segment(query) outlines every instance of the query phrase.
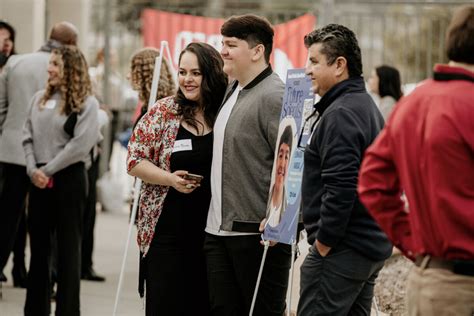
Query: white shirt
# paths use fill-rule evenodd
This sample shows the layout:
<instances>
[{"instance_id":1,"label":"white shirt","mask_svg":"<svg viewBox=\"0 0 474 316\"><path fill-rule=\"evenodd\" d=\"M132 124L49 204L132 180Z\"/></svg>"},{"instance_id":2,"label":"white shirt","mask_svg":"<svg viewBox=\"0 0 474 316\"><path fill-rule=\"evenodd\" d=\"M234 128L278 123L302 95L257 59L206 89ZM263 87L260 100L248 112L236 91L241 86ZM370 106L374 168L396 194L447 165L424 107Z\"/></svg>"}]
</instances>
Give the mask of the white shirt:
<instances>
[{"instance_id":1,"label":"white shirt","mask_svg":"<svg viewBox=\"0 0 474 316\"><path fill-rule=\"evenodd\" d=\"M222 160L225 129L232 110L237 100L239 93L242 89L239 85L225 103L217 116L213 130L214 135L213 144L213 156L211 168L211 192L212 196L209 209L206 228L206 232L214 235L225 236L253 235L255 233L241 233L221 230L220 227L222 223Z\"/></svg>"}]
</instances>

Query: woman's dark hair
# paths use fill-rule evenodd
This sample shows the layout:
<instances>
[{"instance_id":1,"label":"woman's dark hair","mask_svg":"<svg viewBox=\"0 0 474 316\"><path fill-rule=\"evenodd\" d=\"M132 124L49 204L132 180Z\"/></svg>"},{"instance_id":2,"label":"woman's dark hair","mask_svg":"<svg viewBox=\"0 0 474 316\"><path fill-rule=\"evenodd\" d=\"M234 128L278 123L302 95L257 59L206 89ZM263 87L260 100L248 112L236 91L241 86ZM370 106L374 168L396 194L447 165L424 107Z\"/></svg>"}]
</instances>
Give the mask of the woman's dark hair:
<instances>
[{"instance_id":1,"label":"woman's dark hair","mask_svg":"<svg viewBox=\"0 0 474 316\"><path fill-rule=\"evenodd\" d=\"M289 124L288 126L286 126L280 137L278 148L283 144L287 144L290 148L291 150L293 138L292 128Z\"/></svg>"},{"instance_id":2,"label":"woman's dark hair","mask_svg":"<svg viewBox=\"0 0 474 316\"><path fill-rule=\"evenodd\" d=\"M474 65L474 5L467 5L459 8L455 12L447 31L446 42L446 49L449 60Z\"/></svg>"},{"instance_id":3,"label":"woman's dark hair","mask_svg":"<svg viewBox=\"0 0 474 316\"><path fill-rule=\"evenodd\" d=\"M380 97L390 96L394 98L397 102L403 95L401 88L401 84L400 75L399 71L395 68L387 65L383 65L376 68L376 73L379 79L379 93Z\"/></svg>"},{"instance_id":4,"label":"woman's dark hair","mask_svg":"<svg viewBox=\"0 0 474 316\"><path fill-rule=\"evenodd\" d=\"M179 88L176 97L176 101L179 105L178 114L183 116L184 121L197 130L198 130L197 122L194 118L194 113L198 108L202 108L204 113L204 118L208 126L213 126L216 118L217 112L222 102L228 82L227 76L223 71L223 61L218 51L211 46L205 43L189 43L179 56L179 64L184 53L189 52L196 55L200 72L202 76L202 80L200 90L200 98L199 102L188 100Z\"/></svg>"},{"instance_id":5,"label":"woman's dark hair","mask_svg":"<svg viewBox=\"0 0 474 316\"><path fill-rule=\"evenodd\" d=\"M12 41L13 45L11 55L12 55L16 54L15 47L15 34L16 34L15 30L12 25L4 21L0 20L0 29L6 29L10 34L10 40Z\"/></svg>"}]
</instances>

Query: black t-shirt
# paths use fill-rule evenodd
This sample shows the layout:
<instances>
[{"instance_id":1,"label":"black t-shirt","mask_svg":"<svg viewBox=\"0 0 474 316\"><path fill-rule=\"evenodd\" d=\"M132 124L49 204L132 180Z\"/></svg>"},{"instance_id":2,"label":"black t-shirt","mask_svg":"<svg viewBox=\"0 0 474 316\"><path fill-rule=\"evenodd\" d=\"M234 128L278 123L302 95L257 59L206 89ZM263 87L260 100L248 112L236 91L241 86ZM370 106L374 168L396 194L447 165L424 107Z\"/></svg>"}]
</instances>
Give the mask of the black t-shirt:
<instances>
[{"instance_id":1,"label":"black t-shirt","mask_svg":"<svg viewBox=\"0 0 474 316\"><path fill-rule=\"evenodd\" d=\"M176 142L180 141L188 144L180 151L176 151L171 154L170 163L171 172L178 170L184 170L190 173L201 175L204 177L201 182L201 186L197 188L192 192L188 194L180 193L171 186L165 199L163 209L155 229L155 238L153 238L152 244L156 243L160 236L164 239L171 236L179 242L198 242L202 243L211 196L210 183L210 172L212 160L213 132L200 136L196 136L180 125L175 143L176 149ZM191 146L188 145L190 139Z\"/></svg>"}]
</instances>

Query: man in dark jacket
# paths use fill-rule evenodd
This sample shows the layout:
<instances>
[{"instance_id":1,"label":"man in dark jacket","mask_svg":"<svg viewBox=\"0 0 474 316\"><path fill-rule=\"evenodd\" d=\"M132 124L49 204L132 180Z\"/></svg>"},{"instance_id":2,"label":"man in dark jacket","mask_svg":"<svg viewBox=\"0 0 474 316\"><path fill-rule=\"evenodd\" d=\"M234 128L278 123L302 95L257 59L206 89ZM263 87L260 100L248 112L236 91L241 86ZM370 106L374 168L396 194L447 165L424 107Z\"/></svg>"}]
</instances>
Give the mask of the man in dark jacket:
<instances>
[{"instance_id":1,"label":"man in dark jacket","mask_svg":"<svg viewBox=\"0 0 474 316\"><path fill-rule=\"evenodd\" d=\"M345 315L354 313L358 315L370 315L375 280L386 259L390 256L392 247L386 236L368 213L357 197L357 182L360 165L365 149L370 145L383 126L383 118L367 91L362 76L362 66L360 49L354 33L342 25L331 24L305 35L305 45L309 51L309 59L306 72L311 77L313 90L321 96L321 100L314 106L319 120L312 124L313 131L305 150L302 189L302 200L303 220L311 248L301 268L301 285L298 315Z\"/></svg>"}]
</instances>

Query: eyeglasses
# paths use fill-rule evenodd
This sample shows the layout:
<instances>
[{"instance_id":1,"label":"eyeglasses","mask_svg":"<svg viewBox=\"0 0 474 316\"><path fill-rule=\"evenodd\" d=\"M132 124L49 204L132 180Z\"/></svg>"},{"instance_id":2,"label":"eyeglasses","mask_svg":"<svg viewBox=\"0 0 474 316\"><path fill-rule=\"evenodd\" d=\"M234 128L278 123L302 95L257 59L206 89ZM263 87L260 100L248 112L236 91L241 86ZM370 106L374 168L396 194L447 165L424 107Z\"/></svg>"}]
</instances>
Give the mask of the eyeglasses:
<instances>
[{"instance_id":1,"label":"eyeglasses","mask_svg":"<svg viewBox=\"0 0 474 316\"><path fill-rule=\"evenodd\" d=\"M320 118L319 112L315 109L305 120L299 135L298 143L297 148L303 152L305 151L305 149L308 139L312 134L316 125ZM303 136L307 136L308 137L303 137Z\"/></svg>"}]
</instances>

